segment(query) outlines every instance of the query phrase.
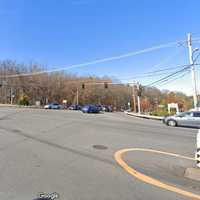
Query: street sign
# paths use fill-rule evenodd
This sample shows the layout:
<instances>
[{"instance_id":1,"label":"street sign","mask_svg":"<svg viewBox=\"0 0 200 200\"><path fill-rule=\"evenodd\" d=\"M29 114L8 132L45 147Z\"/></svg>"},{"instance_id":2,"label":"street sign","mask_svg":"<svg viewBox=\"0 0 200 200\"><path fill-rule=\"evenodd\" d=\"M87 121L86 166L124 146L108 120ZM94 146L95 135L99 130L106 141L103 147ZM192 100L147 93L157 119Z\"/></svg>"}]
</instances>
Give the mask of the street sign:
<instances>
[{"instance_id":1,"label":"street sign","mask_svg":"<svg viewBox=\"0 0 200 200\"><path fill-rule=\"evenodd\" d=\"M179 113L179 108L177 103L171 103L169 104L168 105L168 113L170 113L170 111L172 108L176 109L176 113Z\"/></svg>"}]
</instances>

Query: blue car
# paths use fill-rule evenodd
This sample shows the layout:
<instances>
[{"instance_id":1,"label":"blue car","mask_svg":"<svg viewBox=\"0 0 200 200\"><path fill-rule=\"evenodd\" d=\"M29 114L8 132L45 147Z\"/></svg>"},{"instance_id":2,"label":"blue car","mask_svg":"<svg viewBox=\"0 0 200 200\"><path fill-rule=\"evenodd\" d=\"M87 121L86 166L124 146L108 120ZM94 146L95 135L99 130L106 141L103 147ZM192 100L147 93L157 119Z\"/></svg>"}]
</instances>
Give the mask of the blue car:
<instances>
[{"instance_id":1,"label":"blue car","mask_svg":"<svg viewBox=\"0 0 200 200\"><path fill-rule=\"evenodd\" d=\"M76 104L74 105L72 105L68 108L71 110L81 110L81 106Z\"/></svg>"},{"instance_id":2,"label":"blue car","mask_svg":"<svg viewBox=\"0 0 200 200\"><path fill-rule=\"evenodd\" d=\"M85 105L87 106L83 106L81 110L82 110L83 113L99 113L100 111L100 110L97 106L93 105Z\"/></svg>"}]
</instances>

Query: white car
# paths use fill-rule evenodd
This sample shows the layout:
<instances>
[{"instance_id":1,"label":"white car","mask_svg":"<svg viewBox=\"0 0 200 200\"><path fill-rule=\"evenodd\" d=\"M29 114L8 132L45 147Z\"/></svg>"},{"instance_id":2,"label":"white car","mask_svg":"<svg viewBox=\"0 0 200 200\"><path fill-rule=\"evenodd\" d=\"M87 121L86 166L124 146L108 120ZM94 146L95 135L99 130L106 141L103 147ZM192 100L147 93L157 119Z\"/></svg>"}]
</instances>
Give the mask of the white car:
<instances>
[{"instance_id":1,"label":"white car","mask_svg":"<svg viewBox=\"0 0 200 200\"><path fill-rule=\"evenodd\" d=\"M44 109L50 109L50 105L48 104L44 106Z\"/></svg>"},{"instance_id":2,"label":"white car","mask_svg":"<svg viewBox=\"0 0 200 200\"><path fill-rule=\"evenodd\" d=\"M57 103L50 103L52 104L48 104L43 107L46 109L61 109L61 105L60 105Z\"/></svg>"}]
</instances>

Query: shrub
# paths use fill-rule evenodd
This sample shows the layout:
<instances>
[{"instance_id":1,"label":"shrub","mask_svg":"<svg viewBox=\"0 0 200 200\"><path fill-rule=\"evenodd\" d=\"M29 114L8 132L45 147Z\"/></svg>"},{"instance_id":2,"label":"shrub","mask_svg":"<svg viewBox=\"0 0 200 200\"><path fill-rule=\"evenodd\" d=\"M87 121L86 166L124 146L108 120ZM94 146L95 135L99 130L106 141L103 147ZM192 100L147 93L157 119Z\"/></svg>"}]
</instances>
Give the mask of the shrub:
<instances>
[{"instance_id":1,"label":"shrub","mask_svg":"<svg viewBox=\"0 0 200 200\"><path fill-rule=\"evenodd\" d=\"M151 115L158 116L167 116L176 114L176 112L175 111L171 111L169 114L167 110L156 110L157 111L153 111L151 114Z\"/></svg>"},{"instance_id":2,"label":"shrub","mask_svg":"<svg viewBox=\"0 0 200 200\"><path fill-rule=\"evenodd\" d=\"M29 104L28 96L27 95L23 95L20 97L19 104L20 105L28 106Z\"/></svg>"}]
</instances>

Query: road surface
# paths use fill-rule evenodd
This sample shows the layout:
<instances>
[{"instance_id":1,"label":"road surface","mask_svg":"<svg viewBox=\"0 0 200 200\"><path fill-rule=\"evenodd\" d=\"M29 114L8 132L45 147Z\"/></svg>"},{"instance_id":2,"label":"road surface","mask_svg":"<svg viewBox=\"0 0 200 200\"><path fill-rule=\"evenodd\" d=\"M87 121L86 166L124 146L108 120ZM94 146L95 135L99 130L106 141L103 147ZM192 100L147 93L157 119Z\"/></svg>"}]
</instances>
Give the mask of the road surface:
<instances>
[{"instance_id":1,"label":"road surface","mask_svg":"<svg viewBox=\"0 0 200 200\"><path fill-rule=\"evenodd\" d=\"M32 200L41 192L45 192L49 193L56 192L60 194L60 200L146 200L165 200L190 199L190 197L155 186L145 182L130 174L119 165L114 157L115 153L121 149L134 148L140 148L150 149L178 154L189 157L194 157L195 147L195 142L197 130L186 128L174 128L163 125L160 121L156 121L136 118L122 113L88 114L84 114L80 112L72 111L42 110L34 109L0 108L0 199L5 200ZM129 167L141 173L157 180L163 183L193 194L200 195L200 182L194 181L183 177L184 171L187 167L195 166L195 161L152 152L142 151L131 151L123 154L123 159Z\"/></svg>"}]
</instances>

